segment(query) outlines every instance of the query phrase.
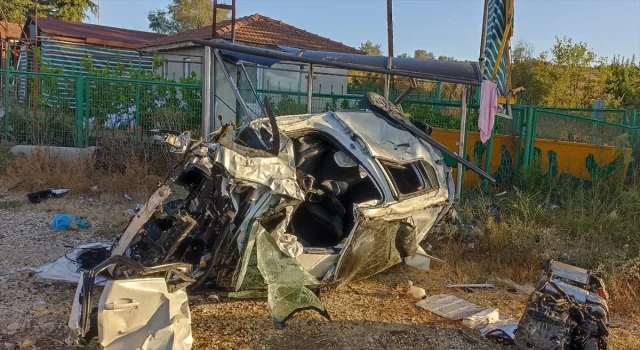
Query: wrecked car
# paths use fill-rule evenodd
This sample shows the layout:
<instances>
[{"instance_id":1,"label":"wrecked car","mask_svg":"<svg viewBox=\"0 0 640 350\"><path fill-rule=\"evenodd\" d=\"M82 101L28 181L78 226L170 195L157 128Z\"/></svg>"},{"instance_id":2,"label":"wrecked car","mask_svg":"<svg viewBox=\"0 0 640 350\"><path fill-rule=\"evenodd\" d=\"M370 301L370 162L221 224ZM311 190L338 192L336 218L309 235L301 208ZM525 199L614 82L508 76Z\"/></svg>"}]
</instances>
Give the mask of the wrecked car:
<instances>
[{"instance_id":1,"label":"wrecked car","mask_svg":"<svg viewBox=\"0 0 640 350\"><path fill-rule=\"evenodd\" d=\"M268 100L264 102L267 118L257 118L239 129L231 122L224 124L213 134L194 141L189 133L159 131L163 139L182 159L170 169L165 180L134 217L110 250L109 258L84 273L78 285L69 322L74 343L86 343L97 337L104 349L153 348L157 344L171 343L175 348L190 348L192 342L187 294L214 294L241 298L266 297L274 323L279 329L299 310L315 310L329 319L329 314L319 298L320 290L369 277L403 261L414 266L428 266L429 257L419 245L436 224L455 219L453 181L450 170L445 164L441 151L492 180L474 165L449 151L430 137L431 127L406 120L397 106L377 94L369 93L362 101L361 109L310 114L274 117ZM109 276L97 302L97 277ZM183 188L184 195L171 195L177 188Z\"/></svg>"},{"instance_id":2,"label":"wrecked car","mask_svg":"<svg viewBox=\"0 0 640 350\"><path fill-rule=\"evenodd\" d=\"M123 278L131 287L133 275L157 283L158 275L164 275L170 287L185 287L189 293L227 292L252 296L266 294L274 321L279 327L298 310L314 309L329 317L317 294L318 288L366 278L402 261L426 256L419 246L433 226L442 220L453 218L453 181L440 153L410 133L394 126L389 116L380 109L329 112L321 114L278 117L275 131L267 127L264 120L258 120L241 130L233 141L223 135L233 127L225 124L211 142L192 141L187 134L167 136L167 141L183 153L182 161L173 168L181 170L159 187L133 219L111 251L111 257L85 275L79 289L77 302L79 336L90 334L92 313L91 302L93 279L105 270L116 280ZM167 201L172 191L169 182L184 187L188 194L184 198ZM111 308L140 307L140 302L129 301Z\"/></svg>"}]
</instances>

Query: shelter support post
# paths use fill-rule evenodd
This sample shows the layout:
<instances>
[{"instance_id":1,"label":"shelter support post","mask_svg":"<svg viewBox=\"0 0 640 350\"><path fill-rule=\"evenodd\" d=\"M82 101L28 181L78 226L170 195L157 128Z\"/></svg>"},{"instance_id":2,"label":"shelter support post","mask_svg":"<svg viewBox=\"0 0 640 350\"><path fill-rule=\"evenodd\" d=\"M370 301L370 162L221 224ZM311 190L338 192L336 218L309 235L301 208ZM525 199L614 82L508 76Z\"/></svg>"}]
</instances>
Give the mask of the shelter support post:
<instances>
[{"instance_id":1,"label":"shelter support post","mask_svg":"<svg viewBox=\"0 0 640 350\"><path fill-rule=\"evenodd\" d=\"M392 69L392 61L394 53L393 50L394 46L393 41L393 31L392 0L387 0L387 18L388 40L388 50L387 69L390 70ZM388 74L385 76L384 93L384 97L390 100L390 96L391 82L392 76Z\"/></svg>"},{"instance_id":2,"label":"shelter support post","mask_svg":"<svg viewBox=\"0 0 640 350\"><path fill-rule=\"evenodd\" d=\"M212 52L213 48L209 46L204 46L203 72L202 77L203 84L202 97L202 135L203 139L210 133L211 125L211 100L215 101L215 96L212 92Z\"/></svg>"},{"instance_id":3,"label":"shelter support post","mask_svg":"<svg viewBox=\"0 0 640 350\"><path fill-rule=\"evenodd\" d=\"M467 105L467 86L463 85L462 97L461 104L461 113L460 136L458 146L458 152L459 156L464 158L465 154L466 127ZM459 162L457 168L456 191L456 197L460 203L462 200L462 193L463 183L464 165Z\"/></svg>"},{"instance_id":4,"label":"shelter support post","mask_svg":"<svg viewBox=\"0 0 640 350\"><path fill-rule=\"evenodd\" d=\"M313 84L313 64L309 64L308 76L307 87L307 113L310 114L312 113L312 104Z\"/></svg>"},{"instance_id":5,"label":"shelter support post","mask_svg":"<svg viewBox=\"0 0 640 350\"><path fill-rule=\"evenodd\" d=\"M487 145L487 149L485 153L485 161L484 168L485 172L490 174L491 160L492 159L493 145L495 136L495 132L497 128L497 118L496 122L492 128L490 138ZM483 179L482 187L483 193L487 194L489 189L488 186L488 181Z\"/></svg>"}]
</instances>

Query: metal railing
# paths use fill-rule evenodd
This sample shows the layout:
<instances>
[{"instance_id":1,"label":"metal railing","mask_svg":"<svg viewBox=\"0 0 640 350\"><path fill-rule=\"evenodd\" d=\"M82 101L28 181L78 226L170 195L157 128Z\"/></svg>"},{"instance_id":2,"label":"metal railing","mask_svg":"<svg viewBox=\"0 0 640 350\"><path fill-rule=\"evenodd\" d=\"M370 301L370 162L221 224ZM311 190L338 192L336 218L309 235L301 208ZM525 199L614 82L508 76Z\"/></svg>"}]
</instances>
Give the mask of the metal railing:
<instances>
[{"instance_id":1,"label":"metal railing","mask_svg":"<svg viewBox=\"0 0 640 350\"><path fill-rule=\"evenodd\" d=\"M156 128L199 131L202 99L201 94L201 85L170 82L95 77L91 76L13 71L0 71L2 96L1 113L2 120L1 125L3 138L13 143L75 147L86 147L110 138L115 139L137 141L151 138L150 130Z\"/></svg>"},{"instance_id":2,"label":"metal railing","mask_svg":"<svg viewBox=\"0 0 640 350\"><path fill-rule=\"evenodd\" d=\"M151 129L191 130L197 137L201 127L202 103L202 86L198 84L187 84L161 80L146 80L131 78L110 78L82 75L72 75L2 70L0 74L0 138L14 143L76 147L95 145L110 139L126 142L140 142L151 141ZM530 166L540 158L540 145L547 141L562 143L563 147L586 145L614 154L616 149L632 149L632 159L639 158L637 111L633 110L529 107L512 106L513 120L497 117L493 134L510 137L513 141L511 166L515 175L524 166ZM460 130L461 114L461 101L433 101L431 94L415 94L407 97L401 104L403 111L411 118L441 129ZM240 90L249 107L268 97L276 115L306 114L306 92L290 91L257 90L257 97L247 90ZM316 94L312 96L312 113L320 113L334 110L359 108L363 94ZM478 104L472 98L466 114L467 133L478 131ZM476 154L492 154L493 140L468 153L472 158ZM495 165L496 159L488 161L484 155L482 165L488 170ZM595 162L580 155L574 162L585 164ZM559 158L551 161L562 163L563 152L554 152Z\"/></svg>"}]
</instances>

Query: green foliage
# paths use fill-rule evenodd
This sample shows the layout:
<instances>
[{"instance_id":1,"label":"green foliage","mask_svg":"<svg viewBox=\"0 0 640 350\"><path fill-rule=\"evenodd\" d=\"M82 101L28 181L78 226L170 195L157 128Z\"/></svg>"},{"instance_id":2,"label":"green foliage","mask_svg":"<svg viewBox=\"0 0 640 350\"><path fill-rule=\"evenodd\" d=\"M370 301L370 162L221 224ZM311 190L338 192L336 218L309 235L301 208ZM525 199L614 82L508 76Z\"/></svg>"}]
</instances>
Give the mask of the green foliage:
<instances>
[{"instance_id":1,"label":"green foliage","mask_svg":"<svg viewBox=\"0 0 640 350\"><path fill-rule=\"evenodd\" d=\"M633 60L614 57L611 63L607 63L605 59L599 56L583 42L576 43L569 38L556 38L556 43L549 52L543 52L537 57L533 58L533 46L523 41L519 42L514 49L514 62L512 74L512 87L524 86L527 90L520 98L521 103L529 105L590 108L595 99L602 99L606 101L606 107L640 108L640 67Z\"/></svg>"},{"instance_id":2,"label":"green foliage","mask_svg":"<svg viewBox=\"0 0 640 350\"><path fill-rule=\"evenodd\" d=\"M418 49L414 51L414 58L418 59L431 60L435 59L433 52L427 52L426 50L420 49Z\"/></svg>"},{"instance_id":3,"label":"green foliage","mask_svg":"<svg viewBox=\"0 0 640 350\"><path fill-rule=\"evenodd\" d=\"M368 55L377 56L381 56L382 54L382 49L380 44L374 44L369 40L365 41L367 42L361 44L359 48L359 50L363 51L364 52Z\"/></svg>"},{"instance_id":4,"label":"green foliage","mask_svg":"<svg viewBox=\"0 0 640 350\"><path fill-rule=\"evenodd\" d=\"M148 13L147 17L149 21L149 28L154 31L160 33L175 33L199 28L212 25L212 14L213 11L212 2L208 0L174 0L168 5L166 9L157 9ZM216 21L219 23L225 20L229 19L230 14L228 10L217 10L217 16Z\"/></svg>"},{"instance_id":5,"label":"green foliage","mask_svg":"<svg viewBox=\"0 0 640 350\"><path fill-rule=\"evenodd\" d=\"M640 65L636 64L634 56L632 59L626 59L619 57L614 57L609 67L610 71L611 71L607 81L607 92L619 99L621 108L640 108Z\"/></svg>"},{"instance_id":6,"label":"green foliage","mask_svg":"<svg viewBox=\"0 0 640 350\"><path fill-rule=\"evenodd\" d=\"M282 95L280 99L277 103L274 103L273 98L270 97L269 99L273 107L273 111L276 116L293 115L301 113L306 110L306 105L302 106L298 106L297 100L287 95Z\"/></svg>"},{"instance_id":7,"label":"green foliage","mask_svg":"<svg viewBox=\"0 0 640 350\"><path fill-rule=\"evenodd\" d=\"M344 99L340 102L338 102L338 97L334 97L330 99L332 100L326 102L325 105L324 112L340 110L345 110L358 108L358 101L355 101L353 107L348 99Z\"/></svg>"},{"instance_id":8,"label":"green foliage","mask_svg":"<svg viewBox=\"0 0 640 350\"><path fill-rule=\"evenodd\" d=\"M37 4L37 12L39 17L48 17L79 22L87 17L87 11L95 14L97 10L97 4L90 0L42 0L38 1L28 0L0 0L0 6L7 17L7 21L20 24L25 23L29 14L35 13Z\"/></svg>"}]
</instances>

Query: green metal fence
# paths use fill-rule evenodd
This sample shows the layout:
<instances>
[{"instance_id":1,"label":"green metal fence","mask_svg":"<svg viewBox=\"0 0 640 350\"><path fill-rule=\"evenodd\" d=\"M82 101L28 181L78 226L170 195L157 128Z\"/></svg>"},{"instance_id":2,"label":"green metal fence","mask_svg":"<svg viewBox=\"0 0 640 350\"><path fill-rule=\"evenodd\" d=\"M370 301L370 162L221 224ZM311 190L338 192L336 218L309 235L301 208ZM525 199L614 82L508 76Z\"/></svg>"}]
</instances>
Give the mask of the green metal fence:
<instances>
[{"instance_id":1,"label":"green metal fence","mask_svg":"<svg viewBox=\"0 0 640 350\"><path fill-rule=\"evenodd\" d=\"M150 141L152 129L191 130L199 136L201 122L202 98L202 85L148 80L106 78L90 76L8 71L0 71L0 108L0 139L7 139L13 143L75 147L95 145L110 139L131 142ZM540 157L539 145L548 140L601 147L605 151L615 148L631 148L633 152L633 167L640 155L637 151L639 123L636 110L555 109L538 107L512 106L513 119L497 118L493 134L513 136L516 143L515 170L534 164ZM402 109L410 118L423 121L434 127L459 131L462 111L460 100L434 101L422 95L410 95L401 104ZM258 90L258 99L268 97L276 115L302 114L307 112L307 93L264 90ZM361 94L313 94L311 111L317 113L334 110L360 108ZM469 93L466 125L468 132L478 131L478 107L475 93ZM250 107L258 102L250 91L241 90ZM493 137L482 149L490 154L493 146ZM556 159L557 161L594 162L583 158L573 160ZM478 164L489 170L491 163Z\"/></svg>"},{"instance_id":2,"label":"green metal fence","mask_svg":"<svg viewBox=\"0 0 640 350\"><path fill-rule=\"evenodd\" d=\"M137 141L150 139L152 135L149 131L157 128L177 130L191 130L198 134L201 125L202 85L184 84L162 81L148 81L132 79L118 79L87 76L9 71L0 71L2 98L2 109L1 118L2 138L18 144L51 145L73 147L83 147L97 144L108 139Z\"/></svg>"}]
</instances>

